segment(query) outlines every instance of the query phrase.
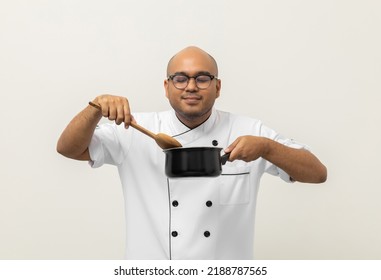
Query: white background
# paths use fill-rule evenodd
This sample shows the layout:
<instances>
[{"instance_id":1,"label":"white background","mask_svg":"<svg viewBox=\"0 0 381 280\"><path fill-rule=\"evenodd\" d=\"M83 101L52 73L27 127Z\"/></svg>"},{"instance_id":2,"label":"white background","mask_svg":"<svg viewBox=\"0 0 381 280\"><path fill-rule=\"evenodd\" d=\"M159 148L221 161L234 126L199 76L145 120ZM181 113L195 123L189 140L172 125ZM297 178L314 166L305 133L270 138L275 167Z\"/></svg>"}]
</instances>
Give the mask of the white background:
<instances>
[{"instance_id":1,"label":"white background","mask_svg":"<svg viewBox=\"0 0 381 280\"><path fill-rule=\"evenodd\" d=\"M324 185L288 184L268 175L263 178L258 200L255 245L255 258L260 259L381 259L381 188L379 172L381 151L380 114L381 40L381 5L379 1L329 0L313 1L291 0L256 1L242 0L229 1L213 0L173 1L123 0L16 0L10 1L0 0L0 108L1 126L0 149L0 259L122 259L124 251L124 223L122 193L116 169L108 165L94 171L86 163L69 160L57 154L55 148L58 137L70 119L98 94L107 93L128 96L133 111L160 111L170 108L162 89L167 61L174 53L189 45L197 45L212 54L219 64L222 91L216 105L220 109L258 118L280 133L307 144L328 168L329 179Z\"/></svg>"}]
</instances>

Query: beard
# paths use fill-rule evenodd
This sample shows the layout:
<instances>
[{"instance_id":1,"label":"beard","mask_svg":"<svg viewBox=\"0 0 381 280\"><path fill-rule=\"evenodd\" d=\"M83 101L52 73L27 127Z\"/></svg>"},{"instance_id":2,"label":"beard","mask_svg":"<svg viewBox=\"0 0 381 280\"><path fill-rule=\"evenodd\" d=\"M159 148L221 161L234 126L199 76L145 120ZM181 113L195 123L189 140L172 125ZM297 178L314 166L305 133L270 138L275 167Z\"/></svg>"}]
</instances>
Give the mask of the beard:
<instances>
[{"instance_id":1,"label":"beard","mask_svg":"<svg viewBox=\"0 0 381 280\"><path fill-rule=\"evenodd\" d=\"M192 127L198 126L199 125L207 120L211 114L214 103L209 106L204 108L204 107L200 109L196 108L185 108L185 109L180 106L175 106L175 104L171 104L173 109L174 109L177 117L181 122L188 126L192 123Z\"/></svg>"}]
</instances>

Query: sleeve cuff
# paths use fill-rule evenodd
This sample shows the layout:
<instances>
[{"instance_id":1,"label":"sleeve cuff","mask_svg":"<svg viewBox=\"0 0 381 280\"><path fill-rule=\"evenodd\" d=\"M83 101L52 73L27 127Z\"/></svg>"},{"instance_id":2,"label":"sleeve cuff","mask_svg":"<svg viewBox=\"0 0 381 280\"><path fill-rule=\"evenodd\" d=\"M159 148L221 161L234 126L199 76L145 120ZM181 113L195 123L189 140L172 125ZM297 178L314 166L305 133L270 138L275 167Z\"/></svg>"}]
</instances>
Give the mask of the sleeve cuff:
<instances>
[{"instance_id":1,"label":"sleeve cuff","mask_svg":"<svg viewBox=\"0 0 381 280\"><path fill-rule=\"evenodd\" d=\"M303 149L309 151L310 151L310 147L309 147L306 145L298 142L292 139L287 139L286 141L282 141L279 143L281 143L288 147L298 149ZM283 170L277 167L278 173L279 173L279 177L284 181L290 183L294 183L295 181L290 175Z\"/></svg>"},{"instance_id":2,"label":"sleeve cuff","mask_svg":"<svg viewBox=\"0 0 381 280\"><path fill-rule=\"evenodd\" d=\"M88 148L89 149L90 159L88 163L93 168L97 168L103 165L104 164L103 149L101 141L98 138L95 134L94 134Z\"/></svg>"}]
</instances>

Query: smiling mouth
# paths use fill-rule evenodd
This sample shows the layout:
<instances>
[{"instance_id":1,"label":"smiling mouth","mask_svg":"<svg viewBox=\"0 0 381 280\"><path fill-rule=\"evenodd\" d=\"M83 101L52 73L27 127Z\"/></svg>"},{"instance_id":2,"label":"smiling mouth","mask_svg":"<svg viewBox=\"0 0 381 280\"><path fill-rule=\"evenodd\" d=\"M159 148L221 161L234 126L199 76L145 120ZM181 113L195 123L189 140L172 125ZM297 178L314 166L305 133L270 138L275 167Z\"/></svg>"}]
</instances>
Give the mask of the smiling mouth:
<instances>
[{"instance_id":1,"label":"smiling mouth","mask_svg":"<svg viewBox=\"0 0 381 280\"><path fill-rule=\"evenodd\" d=\"M189 100L201 100L201 96L195 95L185 95L187 96L183 96L182 99Z\"/></svg>"},{"instance_id":2,"label":"smiling mouth","mask_svg":"<svg viewBox=\"0 0 381 280\"><path fill-rule=\"evenodd\" d=\"M192 105L192 104L196 104L200 102L201 98L196 96L187 96L189 97L185 97L181 98L185 101L185 103Z\"/></svg>"}]
</instances>

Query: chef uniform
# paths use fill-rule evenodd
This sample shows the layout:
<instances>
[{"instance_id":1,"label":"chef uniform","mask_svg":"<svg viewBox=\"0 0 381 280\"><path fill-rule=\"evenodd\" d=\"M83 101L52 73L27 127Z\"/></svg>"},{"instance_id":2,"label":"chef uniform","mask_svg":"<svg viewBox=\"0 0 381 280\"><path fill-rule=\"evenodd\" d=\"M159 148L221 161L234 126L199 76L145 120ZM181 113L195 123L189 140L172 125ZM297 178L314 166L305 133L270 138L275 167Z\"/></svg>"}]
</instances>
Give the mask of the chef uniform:
<instances>
[{"instance_id":1,"label":"chef uniform","mask_svg":"<svg viewBox=\"0 0 381 280\"><path fill-rule=\"evenodd\" d=\"M92 167L98 167L106 163L117 165L122 185L125 204L126 232L126 259L253 259L254 224L256 200L261 177L264 172L279 176L287 182L291 181L289 175L271 163L261 158L251 162L236 160L222 165L222 174L217 177L198 177L168 178L165 174L165 154L152 139L134 129L129 129L113 124L102 124L96 128L89 147ZM174 110L156 113L139 113L133 114L137 123L156 133L160 132L173 136L185 147L228 147L238 136L251 135L267 137L293 148L307 148L291 139L284 138L255 119L235 115L214 109L206 122L191 130L177 119Z\"/></svg>"}]
</instances>

